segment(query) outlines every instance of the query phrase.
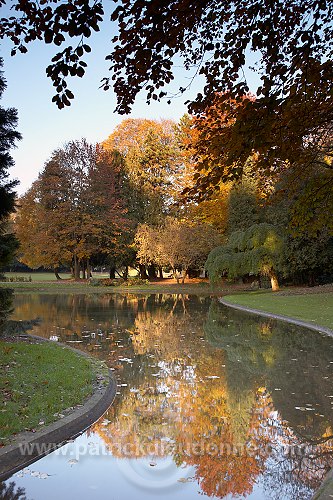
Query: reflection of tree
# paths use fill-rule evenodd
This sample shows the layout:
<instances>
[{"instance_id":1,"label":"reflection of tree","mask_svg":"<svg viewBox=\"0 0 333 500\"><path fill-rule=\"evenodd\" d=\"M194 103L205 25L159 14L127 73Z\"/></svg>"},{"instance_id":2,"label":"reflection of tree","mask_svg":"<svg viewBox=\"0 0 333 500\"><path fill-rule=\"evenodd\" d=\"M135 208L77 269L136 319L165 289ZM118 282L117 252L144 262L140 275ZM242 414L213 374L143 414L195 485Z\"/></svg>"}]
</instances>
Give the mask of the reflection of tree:
<instances>
[{"instance_id":1,"label":"reflection of tree","mask_svg":"<svg viewBox=\"0 0 333 500\"><path fill-rule=\"evenodd\" d=\"M310 446L302 460L289 457L289 460L278 461L277 470L281 473L284 468L290 471L284 473L284 487L294 485L296 491L302 484L309 488L314 488L318 486L324 474L330 467L331 455L333 451L331 436L332 421L331 412L331 403L332 385L331 378L332 342L327 338L320 338L318 334L290 325L279 325L276 321L264 319L236 311L213 302L210 307L205 326L206 337L211 344L224 349L226 353L226 370L229 407L232 414L233 428L237 422L237 410L242 407L246 410L239 413L247 414L245 401L253 394L253 390L260 385L268 388L272 396L270 405L273 410L273 405L279 409L279 413L272 411L271 422L269 426L271 444L278 435L270 460L278 448L281 453L281 444L287 449L291 444L299 450L304 445ZM242 401L241 407L233 403ZM314 466L314 455L318 459ZM277 481L282 485L280 476Z\"/></svg>"},{"instance_id":2,"label":"reflection of tree","mask_svg":"<svg viewBox=\"0 0 333 500\"><path fill-rule=\"evenodd\" d=\"M222 498L228 494L243 495L251 493L254 484L258 476L263 469L263 464L265 457L265 447L263 446L259 454L252 455L247 452L247 448L251 445L251 438L256 422L252 422L244 431L244 441L240 443L233 424L233 416L230 411L230 403L226 386L213 382L200 384L197 390L197 399L191 406L188 401L183 407L187 415L191 417L191 425L179 434L183 438L182 447L186 450L186 445L189 440L193 443L203 443L204 453L196 453L194 448L191 453L187 453L180 458L187 463L196 466L195 476L205 494ZM251 403L256 404L255 394ZM250 405L249 411L253 410Z\"/></svg>"},{"instance_id":3,"label":"reflection of tree","mask_svg":"<svg viewBox=\"0 0 333 500\"><path fill-rule=\"evenodd\" d=\"M165 300L157 310L145 307L138 311L131 334L134 351L140 358L141 371L145 374L136 379L136 387L132 393L127 386L121 400L109 410L107 417L110 422L106 425L98 423L94 428L117 457L143 457L153 450L156 457L171 453L177 464L186 464L196 466L196 478L205 494L222 497L227 493L242 494L250 492L257 477L263 467L263 456L253 457L244 452L239 454L240 428L234 428L232 415L242 415L243 446L248 443L251 435L251 411L256 402L255 393L249 393L248 401L238 401L238 408L230 412L230 398L225 383L224 352L210 347L202 349L202 329L203 305L189 297L185 301L188 314L184 314L184 304L175 300L173 304ZM245 407L243 411L239 412L239 403ZM154 367L149 369L149 359ZM151 373L160 375L153 379ZM222 452L214 453L222 447Z\"/></svg>"},{"instance_id":4,"label":"reflection of tree","mask_svg":"<svg viewBox=\"0 0 333 500\"><path fill-rule=\"evenodd\" d=\"M0 500L26 500L25 492L25 488L18 487L16 491L15 490L15 483L11 482L7 485L3 482L1 483L0 484Z\"/></svg>"},{"instance_id":5,"label":"reflection of tree","mask_svg":"<svg viewBox=\"0 0 333 500\"><path fill-rule=\"evenodd\" d=\"M309 497L329 468L333 446L331 438L333 425L331 414L331 379L332 342L312 332L299 332L297 328L233 311L207 299L189 296L155 295L107 294L103 296L32 296L25 306L25 295L17 299L16 319L23 319L29 313L44 319L34 330L48 337L53 328L64 339L81 341L77 346L86 350L93 350L113 367L118 363L121 382L120 393L102 421L93 427L117 458L171 455L177 465L192 465L202 492L209 496L244 495L251 493L255 483L261 482L262 474L268 497L301 499ZM292 445L296 451L308 444L302 455L286 453Z\"/></svg>"},{"instance_id":6,"label":"reflection of tree","mask_svg":"<svg viewBox=\"0 0 333 500\"><path fill-rule=\"evenodd\" d=\"M12 311L13 297L13 290L9 289L0 289L0 336L7 337L11 337L20 335L24 334L29 330L39 323L38 320L23 320L19 321L8 319Z\"/></svg>"},{"instance_id":7,"label":"reflection of tree","mask_svg":"<svg viewBox=\"0 0 333 500\"><path fill-rule=\"evenodd\" d=\"M2 330L8 316L11 310L13 297L13 290L9 289L1 289L0 287L0 334Z\"/></svg>"},{"instance_id":8,"label":"reflection of tree","mask_svg":"<svg viewBox=\"0 0 333 500\"><path fill-rule=\"evenodd\" d=\"M166 359L171 360L175 358L183 358L183 343L191 341L191 349L200 348L200 338L195 334L202 330L203 315L206 300L198 297L181 296L177 295L172 295L166 297L152 313L151 307L146 307L138 311L135 319L134 328L132 334L132 341L136 354L142 354L156 351ZM191 315L187 314L187 306L190 307Z\"/></svg>"}]
</instances>

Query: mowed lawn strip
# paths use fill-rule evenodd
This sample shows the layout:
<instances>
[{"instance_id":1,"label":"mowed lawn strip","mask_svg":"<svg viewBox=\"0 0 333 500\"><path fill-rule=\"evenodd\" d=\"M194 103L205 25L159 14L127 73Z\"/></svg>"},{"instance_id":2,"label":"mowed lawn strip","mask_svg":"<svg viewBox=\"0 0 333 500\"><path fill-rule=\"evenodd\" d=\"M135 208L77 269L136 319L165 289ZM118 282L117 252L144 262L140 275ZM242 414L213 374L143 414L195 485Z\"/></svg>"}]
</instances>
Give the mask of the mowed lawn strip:
<instances>
[{"instance_id":1,"label":"mowed lawn strip","mask_svg":"<svg viewBox=\"0 0 333 500\"><path fill-rule=\"evenodd\" d=\"M93 391L93 383L97 375L97 364L64 347L45 343L35 343L5 342L0 340L0 368L1 372L0 381L0 445L8 444L11 436L19 432L26 430L40 429L44 425L58 420L63 411L83 402Z\"/></svg>"},{"instance_id":2,"label":"mowed lawn strip","mask_svg":"<svg viewBox=\"0 0 333 500\"><path fill-rule=\"evenodd\" d=\"M238 294L225 296L226 300L232 303L267 312L291 317L333 329L333 293L323 293L304 295L281 295L270 292L249 292Z\"/></svg>"}]
</instances>

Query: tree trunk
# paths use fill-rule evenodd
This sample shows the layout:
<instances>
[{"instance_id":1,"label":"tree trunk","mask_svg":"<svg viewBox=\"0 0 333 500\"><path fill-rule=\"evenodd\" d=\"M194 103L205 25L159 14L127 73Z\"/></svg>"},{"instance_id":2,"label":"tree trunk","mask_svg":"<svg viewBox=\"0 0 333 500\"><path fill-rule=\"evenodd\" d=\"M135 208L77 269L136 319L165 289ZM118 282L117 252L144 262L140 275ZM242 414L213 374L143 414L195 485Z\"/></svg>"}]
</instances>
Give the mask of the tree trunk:
<instances>
[{"instance_id":1,"label":"tree trunk","mask_svg":"<svg viewBox=\"0 0 333 500\"><path fill-rule=\"evenodd\" d=\"M125 281L129 280L128 279L128 266L125 266L124 268L123 275L124 276L122 276Z\"/></svg>"},{"instance_id":2,"label":"tree trunk","mask_svg":"<svg viewBox=\"0 0 333 500\"><path fill-rule=\"evenodd\" d=\"M176 279L177 283L178 285L179 283L179 277L178 273L176 269L172 269L173 278Z\"/></svg>"},{"instance_id":3,"label":"tree trunk","mask_svg":"<svg viewBox=\"0 0 333 500\"><path fill-rule=\"evenodd\" d=\"M313 272L311 271L309 272L308 281L308 286L310 287L314 287L315 285L315 276Z\"/></svg>"},{"instance_id":4,"label":"tree trunk","mask_svg":"<svg viewBox=\"0 0 333 500\"><path fill-rule=\"evenodd\" d=\"M115 274L116 272L116 268L111 266L110 267L109 273L109 277L110 279L114 279L116 278Z\"/></svg>"},{"instance_id":5,"label":"tree trunk","mask_svg":"<svg viewBox=\"0 0 333 500\"><path fill-rule=\"evenodd\" d=\"M91 278L92 277L91 268L90 262L88 258L87 260L86 269L87 279Z\"/></svg>"},{"instance_id":6,"label":"tree trunk","mask_svg":"<svg viewBox=\"0 0 333 500\"><path fill-rule=\"evenodd\" d=\"M59 274L58 272L58 268L56 267L54 267L54 273L56 277L57 280L61 280L62 279Z\"/></svg>"},{"instance_id":7,"label":"tree trunk","mask_svg":"<svg viewBox=\"0 0 333 500\"><path fill-rule=\"evenodd\" d=\"M277 276L275 272L273 271L271 271L270 276L272 291L278 291L279 289L279 285Z\"/></svg>"},{"instance_id":8,"label":"tree trunk","mask_svg":"<svg viewBox=\"0 0 333 500\"><path fill-rule=\"evenodd\" d=\"M74 278L75 280L79 280L80 278L80 267L79 262L76 255L74 255Z\"/></svg>"},{"instance_id":9,"label":"tree trunk","mask_svg":"<svg viewBox=\"0 0 333 500\"><path fill-rule=\"evenodd\" d=\"M186 276L187 276L187 272L186 268L183 272L182 280L181 283L184 284Z\"/></svg>"},{"instance_id":10,"label":"tree trunk","mask_svg":"<svg viewBox=\"0 0 333 500\"><path fill-rule=\"evenodd\" d=\"M160 267L158 268L159 274L159 278L162 279L163 279L163 271L162 267Z\"/></svg>"},{"instance_id":11,"label":"tree trunk","mask_svg":"<svg viewBox=\"0 0 333 500\"><path fill-rule=\"evenodd\" d=\"M139 274L141 279L147 279L148 277L146 270L146 269L145 265L141 264L139 264Z\"/></svg>"},{"instance_id":12,"label":"tree trunk","mask_svg":"<svg viewBox=\"0 0 333 500\"><path fill-rule=\"evenodd\" d=\"M149 279L156 279L157 275L156 274L156 266L154 264L150 264L152 265L148 266L148 271Z\"/></svg>"},{"instance_id":13,"label":"tree trunk","mask_svg":"<svg viewBox=\"0 0 333 500\"><path fill-rule=\"evenodd\" d=\"M85 260L83 260L81 261L82 265L82 279L84 279L85 281L86 277L86 265Z\"/></svg>"}]
</instances>

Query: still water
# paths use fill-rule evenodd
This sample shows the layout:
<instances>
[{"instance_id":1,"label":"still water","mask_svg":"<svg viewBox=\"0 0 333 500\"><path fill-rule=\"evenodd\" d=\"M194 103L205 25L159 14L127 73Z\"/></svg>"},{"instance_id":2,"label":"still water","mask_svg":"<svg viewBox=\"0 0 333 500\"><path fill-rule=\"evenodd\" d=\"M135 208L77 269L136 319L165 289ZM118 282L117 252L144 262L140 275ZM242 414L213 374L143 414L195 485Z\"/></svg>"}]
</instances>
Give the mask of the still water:
<instances>
[{"instance_id":1,"label":"still water","mask_svg":"<svg viewBox=\"0 0 333 500\"><path fill-rule=\"evenodd\" d=\"M197 498L302 499L310 498L332 465L333 443L333 339L298 327L232 310L207 297L154 294L145 296L113 294L99 295L49 295L24 294L15 296L13 320L39 320L31 332L47 338L54 336L105 361L114 372L118 384L115 402L98 422L75 440L14 475L2 486L3 490L13 483L14 492L20 487L28 500L75 499L193 499Z\"/></svg>"}]
</instances>

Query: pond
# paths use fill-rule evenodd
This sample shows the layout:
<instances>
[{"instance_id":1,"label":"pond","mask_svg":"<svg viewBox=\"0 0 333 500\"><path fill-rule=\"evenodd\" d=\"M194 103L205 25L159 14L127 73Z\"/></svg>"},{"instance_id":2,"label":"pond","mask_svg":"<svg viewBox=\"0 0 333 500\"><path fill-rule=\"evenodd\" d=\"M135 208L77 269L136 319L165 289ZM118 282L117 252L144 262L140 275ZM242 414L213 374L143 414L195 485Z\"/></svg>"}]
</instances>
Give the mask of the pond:
<instances>
[{"instance_id":1,"label":"pond","mask_svg":"<svg viewBox=\"0 0 333 500\"><path fill-rule=\"evenodd\" d=\"M22 488L28 500L78 499L188 499L201 498L298 499L310 498L332 465L333 443L333 339L296 326L239 312L221 305L217 300L206 297L158 294L144 295L125 294L83 295L18 294L15 298L12 320L35 320L32 332L47 338L54 337L106 361L117 377L117 394L114 403L100 420L78 438L14 475L2 485L3 493L14 482L13 490Z\"/></svg>"}]
</instances>

